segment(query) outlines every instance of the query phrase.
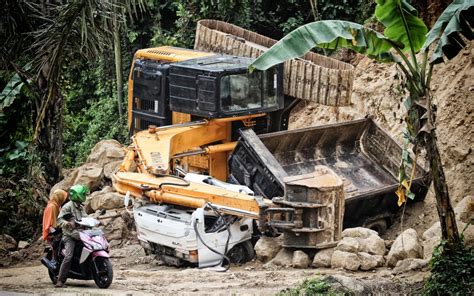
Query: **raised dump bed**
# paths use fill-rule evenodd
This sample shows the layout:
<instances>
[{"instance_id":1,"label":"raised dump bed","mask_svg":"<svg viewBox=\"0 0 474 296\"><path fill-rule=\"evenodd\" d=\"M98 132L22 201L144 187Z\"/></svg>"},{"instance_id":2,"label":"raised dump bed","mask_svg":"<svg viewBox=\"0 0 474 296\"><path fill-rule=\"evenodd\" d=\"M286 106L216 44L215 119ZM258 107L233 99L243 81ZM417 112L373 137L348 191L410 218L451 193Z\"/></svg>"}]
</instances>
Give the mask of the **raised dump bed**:
<instances>
[{"instance_id":1,"label":"raised dump bed","mask_svg":"<svg viewBox=\"0 0 474 296\"><path fill-rule=\"evenodd\" d=\"M314 172L316 166L327 166L342 179L345 198L345 211L343 227L365 226L383 233L399 210L395 193L398 185L397 179L402 151L401 147L371 119L364 119L260 135L256 135L251 129L241 131L241 138L229 161L231 181L248 186L257 194L269 199L281 197L285 200L291 200L288 184L289 177L303 175ZM417 165L411 189L416 195L415 201L424 199L429 185L426 172Z\"/></svg>"}]
</instances>

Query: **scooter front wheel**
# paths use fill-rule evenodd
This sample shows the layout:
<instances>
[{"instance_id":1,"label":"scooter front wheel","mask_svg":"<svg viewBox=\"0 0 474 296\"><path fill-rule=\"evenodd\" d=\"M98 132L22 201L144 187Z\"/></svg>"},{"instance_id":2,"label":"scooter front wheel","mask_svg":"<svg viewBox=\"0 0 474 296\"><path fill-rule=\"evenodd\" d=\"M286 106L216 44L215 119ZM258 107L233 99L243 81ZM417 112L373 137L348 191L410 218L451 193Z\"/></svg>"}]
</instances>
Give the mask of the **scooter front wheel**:
<instances>
[{"instance_id":1,"label":"scooter front wheel","mask_svg":"<svg viewBox=\"0 0 474 296\"><path fill-rule=\"evenodd\" d=\"M109 259L110 258L98 257L94 259L95 263L95 267L96 267L93 272L93 278L96 285L100 288L107 288L111 285L113 278L113 272L112 265Z\"/></svg>"}]
</instances>

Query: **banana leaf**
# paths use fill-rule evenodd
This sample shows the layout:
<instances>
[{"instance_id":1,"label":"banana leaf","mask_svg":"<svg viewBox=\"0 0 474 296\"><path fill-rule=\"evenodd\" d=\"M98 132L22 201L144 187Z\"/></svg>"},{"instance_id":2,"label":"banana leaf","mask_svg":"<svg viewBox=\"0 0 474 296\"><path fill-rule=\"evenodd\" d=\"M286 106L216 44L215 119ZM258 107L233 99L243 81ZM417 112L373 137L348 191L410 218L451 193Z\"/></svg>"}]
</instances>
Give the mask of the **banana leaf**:
<instances>
[{"instance_id":1,"label":"banana leaf","mask_svg":"<svg viewBox=\"0 0 474 296\"><path fill-rule=\"evenodd\" d=\"M24 83L19 76L16 72L4 88L2 92L0 94L0 110L1 110L10 106L14 101L20 93Z\"/></svg>"},{"instance_id":2,"label":"banana leaf","mask_svg":"<svg viewBox=\"0 0 474 296\"><path fill-rule=\"evenodd\" d=\"M385 37L403 44L406 51L411 49L415 52L418 52L423 45L425 41L428 30L425 24L418 16L416 9L410 5L406 0L377 0L377 5L375 11L375 16L385 27L384 33Z\"/></svg>"},{"instance_id":3,"label":"banana leaf","mask_svg":"<svg viewBox=\"0 0 474 296\"><path fill-rule=\"evenodd\" d=\"M328 49L349 48L355 51L366 55L381 62L393 62L394 58L389 51L394 43L379 33L373 30L356 23L346 21L330 20L325 20L307 24L296 29L288 34L258 58L250 65L250 69L254 69L265 70L272 66L293 58L302 56L314 47L318 47ZM398 46L404 46L398 43Z\"/></svg>"},{"instance_id":4,"label":"banana leaf","mask_svg":"<svg viewBox=\"0 0 474 296\"><path fill-rule=\"evenodd\" d=\"M425 42L421 51L426 51L429 47L432 44L439 40L432 54L430 62L434 64L443 62L443 56L445 56L449 59L451 59L457 55L466 45L463 39L472 40L474 36L472 28L474 27L474 0L456 0L448 6L438 19L433 27L428 34Z\"/></svg>"}]
</instances>

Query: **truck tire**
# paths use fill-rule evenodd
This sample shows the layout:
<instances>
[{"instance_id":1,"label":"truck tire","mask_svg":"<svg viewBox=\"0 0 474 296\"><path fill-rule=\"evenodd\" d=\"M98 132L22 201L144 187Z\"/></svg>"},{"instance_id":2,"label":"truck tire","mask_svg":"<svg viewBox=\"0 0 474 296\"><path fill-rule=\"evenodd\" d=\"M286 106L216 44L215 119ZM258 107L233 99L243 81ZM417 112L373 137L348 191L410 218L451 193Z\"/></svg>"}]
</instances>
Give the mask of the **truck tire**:
<instances>
[{"instance_id":1,"label":"truck tire","mask_svg":"<svg viewBox=\"0 0 474 296\"><path fill-rule=\"evenodd\" d=\"M382 218L382 219L375 220L370 222L366 222L363 226L366 228L368 228L377 232L379 236L384 234L386 232L388 224L387 226L387 220Z\"/></svg>"},{"instance_id":2,"label":"truck tire","mask_svg":"<svg viewBox=\"0 0 474 296\"><path fill-rule=\"evenodd\" d=\"M253 259L255 255L254 249L252 244L250 240L247 240L247 241L240 243L236 245L230 250L228 251L227 256L230 259L231 263L243 264Z\"/></svg>"}]
</instances>

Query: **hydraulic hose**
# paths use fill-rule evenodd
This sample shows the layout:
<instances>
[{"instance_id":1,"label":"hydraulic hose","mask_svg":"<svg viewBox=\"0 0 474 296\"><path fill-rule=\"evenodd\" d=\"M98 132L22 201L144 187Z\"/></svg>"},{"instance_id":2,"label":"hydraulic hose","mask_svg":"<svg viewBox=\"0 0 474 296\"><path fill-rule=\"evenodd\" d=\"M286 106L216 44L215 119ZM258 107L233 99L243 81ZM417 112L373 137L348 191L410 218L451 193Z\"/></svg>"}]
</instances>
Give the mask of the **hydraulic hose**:
<instances>
[{"instance_id":1,"label":"hydraulic hose","mask_svg":"<svg viewBox=\"0 0 474 296\"><path fill-rule=\"evenodd\" d=\"M162 186L170 185L174 186L178 186L185 187L190 186L190 182L183 178L179 176L164 174L154 174L158 177L169 177L177 179L185 183L164 182L162 183L158 186L161 190L162 188Z\"/></svg>"},{"instance_id":2,"label":"hydraulic hose","mask_svg":"<svg viewBox=\"0 0 474 296\"><path fill-rule=\"evenodd\" d=\"M225 268L222 272L223 272L227 271L230 267L230 263L231 263L230 259L225 255L227 253L231 235L230 229L230 225L226 223L225 222L226 228L228 232L228 236L226 242L225 249L224 253L222 253L209 246L201 237L197 228L198 219L196 219L193 224L193 227L195 231L198 238L203 244L206 247L211 251L221 256L222 256L222 258L220 262L213 266L218 266L223 264L226 259L228 263ZM222 218L222 216L212 205L208 204L207 204L218 216Z\"/></svg>"}]
</instances>

